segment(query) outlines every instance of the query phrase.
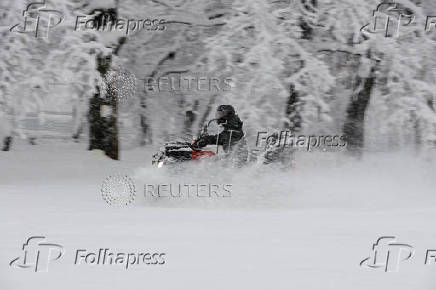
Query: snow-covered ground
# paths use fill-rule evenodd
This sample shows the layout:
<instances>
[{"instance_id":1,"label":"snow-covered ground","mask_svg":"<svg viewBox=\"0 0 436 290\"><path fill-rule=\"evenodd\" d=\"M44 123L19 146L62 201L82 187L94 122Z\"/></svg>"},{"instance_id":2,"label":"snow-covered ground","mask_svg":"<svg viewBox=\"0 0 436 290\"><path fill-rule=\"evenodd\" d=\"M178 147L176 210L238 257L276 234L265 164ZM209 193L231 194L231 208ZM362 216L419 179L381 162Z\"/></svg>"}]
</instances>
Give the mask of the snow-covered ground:
<instances>
[{"instance_id":1,"label":"snow-covered ground","mask_svg":"<svg viewBox=\"0 0 436 290\"><path fill-rule=\"evenodd\" d=\"M253 169L210 169L204 163L178 174L150 167L152 149L138 149L122 152L122 162L110 161L99 153L86 151L85 144L53 144L33 146L15 144L12 152L0 152L0 290L39 289L43 290L76 289L263 289L416 289L423 290L435 288L436 265L424 265L426 249L436 249L436 230L433 223L436 217L436 155L422 154L416 157L406 154L368 154L361 162L328 153L307 154L298 158L297 168L285 173L271 168ZM371 254L371 248L376 239L387 235L397 236L399 242L414 245L416 252L412 259L402 263L399 273L389 273L360 267L359 263ZM160 266L135 265L127 269L118 265L73 265L76 248L98 251L99 247L121 252L166 252L165 264ZM48 273L10 267L9 262L22 254L21 247L29 236L46 236L49 243L61 244L65 250L64 257L50 264ZM199 183L231 184L231 198L172 198L152 199L143 195L144 184L158 184ZM133 203L126 207L111 207L102 200L100 190L103 179L117 173L128 174L134 179L138 195Z\"/></svg>"}]
</instances>

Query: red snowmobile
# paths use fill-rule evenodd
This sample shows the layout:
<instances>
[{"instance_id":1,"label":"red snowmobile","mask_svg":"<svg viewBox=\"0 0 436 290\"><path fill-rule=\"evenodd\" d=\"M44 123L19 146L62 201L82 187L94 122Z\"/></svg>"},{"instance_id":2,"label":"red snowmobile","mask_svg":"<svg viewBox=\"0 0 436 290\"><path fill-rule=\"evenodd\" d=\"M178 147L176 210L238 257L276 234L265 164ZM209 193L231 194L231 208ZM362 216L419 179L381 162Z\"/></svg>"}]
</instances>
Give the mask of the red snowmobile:
<instances>
[{"instance_id":1,"label":"red snowmobile","mask_svg":"<svg viewBox=\"0 0 436 290\"><path fill-rule=\"evenodd\" d=\"M195 160L199 160L205 158L209 158L216 155L217 152L212 151L204 150L193 145L192 146L192 142L182 141L178 141L174 142L169 142L165 143L158 153L154 154L152 161L152 165L158 168L165 166L163 165L174 164L180 162ZM207 135L209 126L212 122L217 120L215 119L208 122L208 124L204 126L200 136Z\"/></svg>"}]
</instances>

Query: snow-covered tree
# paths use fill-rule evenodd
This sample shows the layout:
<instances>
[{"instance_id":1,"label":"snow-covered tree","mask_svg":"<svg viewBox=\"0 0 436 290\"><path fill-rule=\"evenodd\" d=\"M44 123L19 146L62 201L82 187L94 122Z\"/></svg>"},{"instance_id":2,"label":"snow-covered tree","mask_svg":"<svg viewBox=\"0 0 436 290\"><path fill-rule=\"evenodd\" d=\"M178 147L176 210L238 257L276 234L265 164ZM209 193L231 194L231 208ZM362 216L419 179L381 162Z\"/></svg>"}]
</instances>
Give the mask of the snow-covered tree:
<instances>
[{"instance_id":1,"label":"snow-covered tree","mask_svg":"<svg viewBox=\"0 0 436 290\"><path fill-rule=\"evenodd\" d=\"M217 76L208 74L196 61L206 52L202 40L215 33L223 25L222 16L229 12L227 6L219 1L206 1L192 0L179 2L167 1L151 1L148 14L165 20L165 30L156 32L144 31L139 31L131 36L120 56L127 59L125 66L135 73L139 82L137 91L139 103L135 112L130 111L122 117L132 119L132 123L138 124L140 134L139 143L143 145L152 143L152 141L161 142L169 138L186 137L195 133L197 125L203 117L208 106L212 92L178 89L174 91L164 90L159 92L152 88L156 86L160 78L178 79L186 77L207 77L211 78ZM126 7L125 13L140 17L140 10L130 7ZM139 115L139 120L131 117Z\"/></svg>"},{"instance_id":2,"label":"snow-covered tree","mask_svg":"<svg viewBox=\"0 0 436 290\"><path fill-rule=\"evenodd\" d=\"M28 136L22 127L22 120L29 114L35 114L39 122L43 121L42 109L45 97L48 91L48 85L46 77L47 71L44 60L48 53L46 48L49 41L45 38L36 38L33 31L27 31L11 33L11 26L3 26L0 31L2 40L1 39L0 48L3 56L0 60L0 112L4 130L4 142L3 150L9 150L13 136L18 136L33 143L35 136ZM17 24L15 26L23 25L22 11L26 8L27 3L24 1L10 1L2 4L11 9L7 13L3 12L5 23Z\"/></svg>"},{"instance_id":3,"label":"snow-covered tree","mask_svg":"<svg viewBox=\"0 0 436 290\"><path fill-rule=\"evenodd\" d=\"M412 1L397 1L393 4L381 1L343 1L323 1L318 3L314 10L317 16L316 21L311 22L315 31L318 49L323 53L328 52L331 59L328 63L333 69L336 58L347 56L348 60L339 65L337 80L344 80L350 84L337 83L334 99L338 110L339 120L344 120L344 133L351 149L361 150L364 144L365 121L369 126L366 131L378 136L395 135L399 132L407 133L405 122L418 118L422 124L434 123L434 118L427 100L432 99L433 83L427 74L433 70L422 69L428 58L427 52L432 53L434 44L424 32L423 28L426 17L421 8ZM341 94L340 89L349 88L348 94ZM370 114L376 118L367 118L367 110L370 110ZM390 26L384 26L389 16ZM428 129L424 135L433 136ZM424 126L431 129L433 124ZM412 125L414 131L418 126ZM378 137L379 141L385 137Z\"/></svg>"},{"instance_id":4,"label":"snow-covered tree","mask_svg":"<svg viewBox=\"0 0 436 290\"><path fill-rule=\"evenodd\" d=\"M257 131L270 128L283 129L296 128L290 120L297 110L305 110L304 122L309 124L311 119L315 118L312 108L319 108L324 112L329 112L323 97L332 85L334 81L326 65L302 39L301 21L310 18L303 15L293 6L283 6L261 0L251 1L244 1L240 0L234 2L232 14L228 16L226 26L219 34L208 41L209 55L209 69L213 71L224 71L234 76L234 89L223 97L226 102L235 104L242 117L246 122L249 135ZM298 91L298 100L290 101L295 95Z\"/></svg>"}]
</instances>

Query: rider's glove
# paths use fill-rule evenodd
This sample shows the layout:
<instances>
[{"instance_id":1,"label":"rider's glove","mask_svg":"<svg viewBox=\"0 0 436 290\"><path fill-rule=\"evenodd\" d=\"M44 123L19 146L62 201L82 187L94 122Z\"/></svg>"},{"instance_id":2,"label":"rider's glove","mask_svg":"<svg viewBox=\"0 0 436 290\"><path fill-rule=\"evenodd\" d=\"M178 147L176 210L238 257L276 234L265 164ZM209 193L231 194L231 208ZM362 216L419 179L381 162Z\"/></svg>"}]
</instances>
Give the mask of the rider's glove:
<instances>
[{"instance_id":1,"label":"rider's glove","mask_svg":"<svg viewBox=\"0 0 436 290\"><path fill-rule=\"evenodd\" d=\"M205 139L201 138L197 140L195 140L192 142L192 146L197 147L199 148L204 147L207 145L207 141Z\"/></svg>"}]
</instances>

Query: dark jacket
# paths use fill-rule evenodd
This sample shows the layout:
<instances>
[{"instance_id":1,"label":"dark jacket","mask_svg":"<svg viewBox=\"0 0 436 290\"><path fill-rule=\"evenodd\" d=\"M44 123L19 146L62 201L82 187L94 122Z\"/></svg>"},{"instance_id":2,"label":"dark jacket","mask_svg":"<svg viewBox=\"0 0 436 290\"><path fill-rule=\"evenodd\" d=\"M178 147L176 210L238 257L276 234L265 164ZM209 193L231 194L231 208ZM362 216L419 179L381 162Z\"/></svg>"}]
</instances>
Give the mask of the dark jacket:
<instances>
[{"instance_id":1,"label":"dark jacket","mask_svg":"<svg viewBox=\"0 0 436 290\"><path fill-rule=\"evenodd\" d=\"M209 135L203 136L197 141L198 147L203 147L207 145L222 145L225 152L227 152L232 149L233 146L241 140L244 135L242 127L243 127L243 123L240 119L236 114L233 114L217 120L217 123L223 126L223 131L216 135Z\"/></svg>"}]
</instances>

